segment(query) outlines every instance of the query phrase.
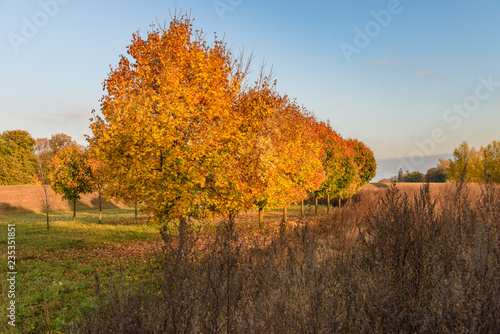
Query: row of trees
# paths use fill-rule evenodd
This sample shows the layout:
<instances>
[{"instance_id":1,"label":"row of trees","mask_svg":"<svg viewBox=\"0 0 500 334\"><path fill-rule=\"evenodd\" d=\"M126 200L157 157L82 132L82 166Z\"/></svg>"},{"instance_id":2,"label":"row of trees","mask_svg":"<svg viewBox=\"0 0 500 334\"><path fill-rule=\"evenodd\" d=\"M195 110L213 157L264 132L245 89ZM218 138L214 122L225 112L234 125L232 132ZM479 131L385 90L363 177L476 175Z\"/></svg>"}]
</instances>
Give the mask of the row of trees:
<instances>
[{"instance_id":1,"label":"row of trees","mask_svg":"<svg viewBox=\"0 0 500 334\"><path fill-rule=\"evenodd\" d=\"M477 149L473 147L469 147L468 143L464 141L454 150L452 159L440 159L437 166L428 170L426 174L416 171L411 172L400 169L397 176L393 177L390 181L399 182L444 182L448 181L453 182L492 183L500 183L500 141L494 141L485 147L481 147Z\"/></svg>"},{"instance_id":2,"label":"row of trees","mask_svg":"<svg viewBox=\"0 0 500 334\"><path fill-rule=\"evenodd\" d=\"M172 19L169 27L153 29L144 39L135 33L128 49L129 58L122 56L118 67L113 69L104 83L105 94L101 104L102 116L94 115L91 125L93 136L89 138L91 153L100 163L105 192L108 196L144 204L143 209L160 220L183 219L188 216L201 218L216 215L233 218L237 212L256 206L260 212L261 227L264 208L285 208L292 203L301 202L308 194L344 198L352 195L375 175L376 164L372 151L360 141L343 139L325 122L320 121L293 100L276 92L274 81L262 74L256 82L249 84L247 79L250 63L241 56L234 58L225 43L217 39L209 46L201 31L193 31L191 19L184 17Z\"/></svg>"},{"instance_id":3,"label":"row of trees","mask_svg":"<svg viewBox=\"0 0 500 334\"><path fill-rule=\"evenodd\" d=\"M238 211L258 207L260 227L264 208L283 208L286 220L286 207L292 203L299 203L310 194L317 197L348 198L375 175L376 165L372 151L358 140L341 138L327 122L319 121L308 111L287 96L280 95L276 90L276 83L264 75L250 85L246 79L251 65L241 57L234 58L223 42L217 39L210 47L200 31L193 31L190 18L173 18L168 29L154 29L144 40L136 33L127 51L132 61L122 56L119 66L112 70L104 84L106 94L102 99L102 117L95 115L91 120L92 136L88 137L89 148L78 146L69 136L61 134L35 140L26 131L14 131L3 133L0 151L12 150L0 156L14 157L28 164L30 168L22 167L26 175L19 174L14 163L0 165L11 174L17 174L18 179L9 179L1 184L50 183L55 192L74 202L74 217L76 213L76 203L81 194L93 191L104 192L107 197L143 205L143 209L161 221L180 218L182 223L187 216L202 218L216 215L233 218ZM16 149L17 155L12 154L13 142L24 149Z\"/></svg>"}]
</instances>

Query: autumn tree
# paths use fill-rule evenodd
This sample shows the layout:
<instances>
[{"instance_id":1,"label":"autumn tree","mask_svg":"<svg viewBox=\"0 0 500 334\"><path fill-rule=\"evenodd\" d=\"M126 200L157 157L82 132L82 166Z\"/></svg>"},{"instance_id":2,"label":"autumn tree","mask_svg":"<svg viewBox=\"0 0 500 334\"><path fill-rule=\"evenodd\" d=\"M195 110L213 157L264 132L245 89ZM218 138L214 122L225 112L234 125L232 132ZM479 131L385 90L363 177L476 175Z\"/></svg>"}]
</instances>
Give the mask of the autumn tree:
<instances>
[{"instance_id":1,"label":"autumn tree","mask_svg":"<svg viewBox=\"0 0 500 334\"><path fill-rule=\"evenodd\" d=\"M262 214L264 208L283 208L286 221L286 206L301 199L309 192L317 190L325 178L322 137L315 133L317 121L305 109L287 97L278 94L270 78L262 75L255 84L243 87L242 82L248 70L241 57L234 59L224 43L217 39L209 46L201 32L193 31L191 20L184 16L174 18L166 28L154 28L143 38L137 33L128 47L128 57L122 56L118 67L113 69L104 83L105 94L101 101L102 116L94 115L91 125L93 134L88 141L97 159L101 161L106 181L105 194L121 199L134 198L143 202L145 211L153 214L160 221L170 221L179 217L181 233L186 216L201 218L216 215L228 217L231 222L237 212L256 205Z\"/></svg>"},{"instance_id":2,"label":"autumn tree","mask_svg":"<svg viewBox=\"0 0 500 334\"><path fill-rule=\"evenodd\" d=\"M122 56L118 67L113 69L104 83L105 94L102 99L101 109L103 117L94 117L91 125L94 137L92 145L97 157L102 161L110 183L108 191L119 199L125 198L128 189L133 189L134 195L145 202L144 211L152 213L159 220L180 219L180 225L185 224L185 216L202 217L211 213L213 205L207 193L207 183L214 182L213 176L220 174L231 153L232 142L239 139L233 135L238 126L238 118L233 116L234 102L239 91L241 79L234 69L231 55L225 44L216 38L212 46L205 41L201 32L192 30L192 21L184 16L172 20L167 28L154 28L143 39L137 32L128 48L128 57Z\"/></svg>"},{"instance_id":3,"label":"autumn tree","mask_svg":"<svg viewBox=\"0 0 500 334\"><path fill-rule=\"evenodd\" d=\"M42 167L44 175L48 175L50 171L50 164L54 156L60 151L64 148L68 146L77 146L77 143L73 140L71 136L63 133L53 134L50 138L36 138L35 153L38 160L38 165ZM42 171L39 170L40 175Z\"/></svg>"},{"instance_id":4,"label":"autumn tree","mask_svg":"<svg viewBox=\"0 0 500 334\"><path fill-rule=\"evenodd\" d=\"M73 220L76 220L76 203L80 198L82 194L90 193L93 189L92 169L87 158L87 154L77 146L68 146L63 149L52 159L51 166L51 171L49 175L49 179L53 190L57 193L63 195L62 199L73 201Z\"/></svg>"},{"instance_id":5,"label":"autumn tree","mask_svg":"<svg viewBox=\"0 0 500 334\"><path fill-rule=\"evenodd\" d=\"M358 168L359 172L359 176L360 182L359 187L360 187L369 182L374 178L376 174L377 164L372 150L367 146L363 142L356 139L349 139L348 142L353 150L353 159L355 164Z\"/></svg>"},{"instance_id":6,"label":"autumn tree","mask_svg":"<svg viewBox=\"0 0 500 334\"><path fill-rule=\"evenodd\" d=\"M239 168L229 170L233 184L242 201L239 209L245 209L255 205L259 211L259 227L263 228L263 214L265 209L274 208L283 208L283 222L287 219L286 207L291 204L299 201L306 196L307 192L315 190L324 179L319 144L311 140L311 124L315 121L314 117L287 96L280 96L264 77L263 81L240 95L236 111L243 119L240 129L240 136L245 139L240 141L239 149L232 155L234 159L233 165ZM228 179L223 174L220 179Z\"/></svg>"},{"instance_id":7,"label":"autumn tree","mask_svg":"<svg viewBox=\"0 0 500 334\"><path fill-rule=\"evenodd\" d=\"M448 175L449 179L454 182L475 182L479 183L484 181L483 174L484 168L482 158L482 151L477 151L474 147L470 148L468 144L464 140L459 147L454 150L453 155L453 159L450 164Z\"/></svg>"},{"instance_id":8,"label":"autumn tree","mask_svg":"<svg viewBox=\"0 0 500 334\"><path fill-rule=\"evenodd\" d=\"M96 159L89 154L87 156L87 163L90 168L92 181L93 190L97 192L98 196L99 214L99 223L103 222L102 221L102 200L105 183L105 176L104 171L102 166L102 162Z\"/></svg>"}]
</instances>

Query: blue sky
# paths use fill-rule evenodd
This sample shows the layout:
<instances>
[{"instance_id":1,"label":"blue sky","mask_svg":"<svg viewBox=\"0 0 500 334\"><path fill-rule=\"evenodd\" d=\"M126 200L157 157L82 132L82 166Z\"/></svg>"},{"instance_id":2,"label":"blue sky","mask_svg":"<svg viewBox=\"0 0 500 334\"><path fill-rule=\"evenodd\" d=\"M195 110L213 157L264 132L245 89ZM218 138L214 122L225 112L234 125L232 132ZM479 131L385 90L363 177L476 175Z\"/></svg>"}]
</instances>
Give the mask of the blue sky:
<instances>
[{"instance_id":1,"label":"blue sky","mask_svg":"<svg viewBox=\"0 0 500 334\"><path fill-rule=\"evenodd\" d=\"M195 27L203 29L211 41L214 31L237 51L243 48L254 52L256 72L263 59L275 70L279 91L294 98L322 119L329 119L332 125L342 136L358 138L372 148L377 159L413 156L401 160L404 169L417 170L423 167L418 156L448 154L464 140L477 147L500 139L500 2L482 1L308 1L214 0L198 1L177 0L151 1L3 0L0 4L0 130L26 129L35 137L48 137L55 133L66 133L83 143L85 134L89 134L89 121L91 109L99 109L103 81L107 76L110 65L115 67L137 29L145 33L152 22L169 20L175 8L190 11L195 20Z\"/></svg>"}]
</instances>

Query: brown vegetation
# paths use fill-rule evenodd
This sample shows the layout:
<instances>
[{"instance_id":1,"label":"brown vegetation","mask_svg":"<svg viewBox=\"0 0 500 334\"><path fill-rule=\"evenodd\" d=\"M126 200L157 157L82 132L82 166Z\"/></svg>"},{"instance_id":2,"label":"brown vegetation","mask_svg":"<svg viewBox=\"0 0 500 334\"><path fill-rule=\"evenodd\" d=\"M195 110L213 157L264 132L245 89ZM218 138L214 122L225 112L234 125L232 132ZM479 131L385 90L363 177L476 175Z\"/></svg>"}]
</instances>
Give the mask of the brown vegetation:
<instances>
[{"instance_id":1,"label":"brown vegetation","mask_svg":"<svg viewBox=\"0 0 500 334\"><path fill-rule=\"evenodd\" d=\"M165 229L162 234L165 242L164 251L160 258L162 265L161 276L153 272L154 284L144 283L138 291L116 287L112 292L97 291L101 304L87 311L73 331L88 333L180 333L492 333L500 330L500 188L492 186L474 187L459 185L448 185L441 187L424 186L418 189L391 187L387 189L366 189L357 194L353 202L318 220L304 219L294 227L281 226L275 233L253 237L241 234L227 222L220 223L214 238L200 248L199 235L192 225L182 243L171 232L175 229Z\"/></svg>"}]
</instances>

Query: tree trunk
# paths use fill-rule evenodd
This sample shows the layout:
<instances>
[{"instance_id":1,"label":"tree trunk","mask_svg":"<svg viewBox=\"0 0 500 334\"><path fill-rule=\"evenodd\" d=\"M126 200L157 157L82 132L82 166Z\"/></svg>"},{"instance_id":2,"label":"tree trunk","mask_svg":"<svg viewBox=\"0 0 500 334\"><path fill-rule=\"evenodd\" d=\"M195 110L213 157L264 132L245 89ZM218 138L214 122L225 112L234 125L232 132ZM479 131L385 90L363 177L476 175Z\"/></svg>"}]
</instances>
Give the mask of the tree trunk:
<instances>
[{"instance_id":1,"label":"tree trunk","mask_svg":"<svg viewBox=\"0 0 500 334\"><path fill-rule=\"evenodd\" d=\"M341 199L339 196L338 201L338 207L341 208L342 202L341 203Z\"/></svg>"},{"instance_id":2,"label":"tree trunk","mask_svg":"<svg viewBox=\"0 0 500 334\"><path fill-rule=\"evenodd\" d=\"M304 215L304 201L302 198L301 203L301 217L305 216Z\"/></svg>"},{"instance_id":3,"label":"tree trunk","mask_svg":"<svg viewBox=\"0 0 500 334\"><path fill-rule=\"evenodd\" d=\"M315 215L319 214L318 213L318 198L319 197L315 196Z\"/></svg>"},{"instance_id":4,"label":"tree trunk","mask_svg":"<svg viewBox=\"0 0 500 334\"><path fill-rule=\"evenodd\" d=\"M230 213L228 217L228 225L227 230L229 238L232 240L234 236L235 229L235 225L237 213Z\"/></svg>"},{"instance_id":5,"label":"tree trunk","mask_svg":"<svg viewBox=\"0 0 500 334\"><path fill-rule=\"evenodd\" d=\"M43 171L43 167L40 161L39 160L38 168L40 173L42 177L42 182L45 200L45 207L47 219L47 231L48 231L50 226L49 223L49 211L50 207L48 199L47 191L46 186L46 181L45 176Z\"/></svg>"},{"instance_id":6,"label":"tree trunk","mask_svg":"<svg viewBox=\"0 0 500 334\"><path fill-rule=\"evenodd\" d=\"M330 197L331 196L327 195L327 214L331 213L330 212Z\"/></svg>"},{"instance_id":7,"label":"tree trunk","mask_svg":"<svg viewBox=\"0 0 500 334\"><path fill-rule=\"evenodd\" d=\"M137 223L138 212L137 205L137 200L135 203L135 222Z\"/></svg>"},{"instance_id":8,"label":"tree trunk","mask_svg":"<svg viewBox=\"0 0 500 334\"><path fill-rule=\"evenodd\" d=\"M287 223L287 207L284 207L283 210L283 223Z\"/></svg>"},{"instance_id":9,"label":"tree trunk","mask_svg":"<svg viewBox=\"0 0 500 334\"><path fill-rule=\"evenodd\" d=\"M264 211L262 207L259 207L259 229L263 229L264 227L263 223L263 219Z\"/></svg>"},{"instance_id":10,"label":"tree trunk","mask_svg":"<svg viewBox=\"0 0 500 334\"><path fill-rule=\"evenodd\" d=\"M179 217L179 223L178 227L179 237L179 254L182 260L183 259L184 259L186 255L187 235L187 221L186 217Z\"/></svg>"},{"instance_id":11,"label":"tree trunk","mask_svg":"<svg viewBox=\"0 0 500 334\"><path fill-rule=\"evenodd\" d=\"M102 220L102 201L101 203L102 197L100 189L99 191L99 224L101 224Z\"/></svg>"},{"instance_id":12,"label":"tree trunk","mask_svg":"<svg viewBox=\"0 0 500 334\"><path fill-rule=\"evenodd\" d=\"M76 219L76 200L74 200L73 203L74 204L73 207L74 211L73 209L73 221L77 220Z\"/></svg>"}]
</instances>

